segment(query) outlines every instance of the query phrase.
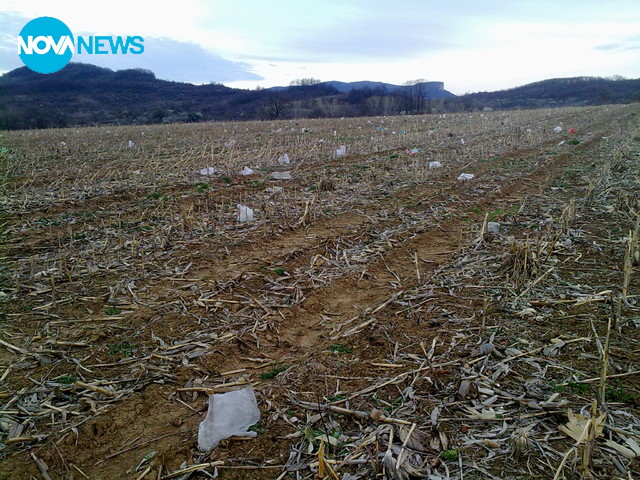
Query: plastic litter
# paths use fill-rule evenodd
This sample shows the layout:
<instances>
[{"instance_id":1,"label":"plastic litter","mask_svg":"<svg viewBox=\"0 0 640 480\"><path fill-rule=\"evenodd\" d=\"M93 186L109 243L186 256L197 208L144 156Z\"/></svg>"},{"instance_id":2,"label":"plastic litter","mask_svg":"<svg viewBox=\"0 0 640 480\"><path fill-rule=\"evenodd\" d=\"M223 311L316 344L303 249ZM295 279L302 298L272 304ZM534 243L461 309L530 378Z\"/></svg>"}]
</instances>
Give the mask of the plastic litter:
<instances>
[{"instance_id":1,"label":"plastic litter","mask_svg":"<svg viewBox=\"0 0 640 480\"><path fill-rule=\"evenodd\" d=\"M459 181L465 181L473 179L475 175L473 174L463 173L456 179Z\"/></svg>"},{"instance_id":2,"label":"plastic litter","mask_svg":"<svg viewBox=\"0 0 640 480\"><path fill-rule=\"evenodd\" d=\"M560 146L564 144L565 142L565 140L561 140L558 144L558 146Z\"/></svg>"},{"instance_id":3,"label":"plastic litter","mask_svg":"<svg viewBox=\"0 0 640 480\"><path fill-rule=\"evenodd\" d=\"M238 204L237 205L237 206L239 210L238 216L238 220L241 222L250 222L254 221L254 210L249 207L244 205Z\"/></svg>"},{"instance_id":4,"label":"plastic litter","mask_svg":"<svg viewBox=\"0 0 640 480\"><path fill-rule=\"evenodd\" d=\"M335 156L338 157L345 156L346 154L346 146L340 146L335 152Z\"/></svg>"},{"instance_id":5,"label":"plastic litter","mask_svg":"<svg viewBox=\"0 0 640 480\"><path fill-rule=\"evenodd\" d=\"M254 391L249 387L244 389L221 394L214 394L209 396L209 404L207 416L199 425L198 440L199 449L203 452L209 451L216 447L221 440L234 436L256 437L256 432L248 431L250 427L259 421L260 416Z\"/></svg>"},{"instance_id":6,"label":"plastic litter","mask_svg":"<svg viewBox=\"0 0 640 480\"><path fill-rule=\"evenodd\" d=\"M487 225L487 231L490 233L499 233L500 229L501 226L499 222L488 222Z\"/></svg>"},{"instance_id":7,"label":"plastic litter","mask_svg":"<svg viewBox=\"0 0 640 480\"><path fill-rule=\"evenodd\" d=\"M283 187L277 186L273 187L269 187L265 190L269 193L279 193L283 191Z\"/></svg>"},{"instance_id":8,"label":"plastic litter","mask_svg":"<svg viewBox=\"0 0 640 480\"><path fill-rule=\"evenodd\" d=\"M66 142L62 141L60 143L61 146L66 146L67 144Z\"/></svg>"},{"instance_id":9,"label":"plastic litter","mask_svg":"<svg viewBox=\"0 0 640 480\"><path fill-rule=\"evenodd\" d=\"M408 154L412 156L417 154L419 153L419 149L418 148L414 148L412 149L407 151Z\"/></svg>"},{"instance_id":10,"label":"plastic litter","mask_svg":"<svg viewBox=\"0 0 640 480\"><path fill-rule=\"evenodd\" d=\"M576 132L577 131L573 128L572 127L569 131L571 134L575 134Z\"/></svg>"},{"instance_id":11,"label":"plastic litter","mask_svg":"<svg viewBox=\"0 0 640 480\"><path fill-rule=\"evenodd\" d=\"M129 140L128 143L128 147L131 148L135 146L135 143L133 141Z\"/></svg>"},{"instance_id":12,"label":"plastic litter","mask_svg":"<svg viewBox=\"0 0 640 480\"><path fill-rule=\"evenodd\" d=\"M200 170L200 174L203 176L207 176L214 175L215 171L215 167L207 167Z\"/></svg>"},{"instance_id":13,"label":"plastic litter","mask_svg":"<svg viewBox=\"0 0 640 480\"><path fill-rule=\"evenodd\" d=\"M441 168L442 165L441 162L437 161L431 161L430 163L429 161L428 167L429 169L440 168Z\"/></svg>"},{"instance_id":14,"label":"plastic litter","mask_svg":"<svg viewBox=\"0 0 640 480\"><path fill-rule=\"evenodd\" d=\"M293 177L291 177L291 172L289 171L285 171L281 172L272 172L271 177L271 179L280 180L289 180Z\"/></svg>"},{"instance_id":15,"label":"plastic litter","mask_svg":"<svg viewBox=\"0 0 640 480\"><path fill-rule=\"evenodd\" d=\"M562 127L561 126L557 126L554 128L554 132L559 133L562 131Z\"/></svg>"},{"instance_id":16,"label":"plastic litter","mask_svg":"<svg viewBox=\"0 0 640 480\"><path fill-rule=\"evenodd\" d=\"M290 161L288 154L284 153L286 154L284 154L278 158L278 163L281 165L287 165L291 162Z\"/></svg>"},{"instance_id":17,"label":"plastic litter","mask_svg":"<svg viewBox=\"0 0 640 480\"><path fill-rule=\"evenodd\" d=\"M245 166L241 172L240 174L245 176L247 175L251 175L255 173L252 169L246 166Z\"/></svg>"}]
</instances>

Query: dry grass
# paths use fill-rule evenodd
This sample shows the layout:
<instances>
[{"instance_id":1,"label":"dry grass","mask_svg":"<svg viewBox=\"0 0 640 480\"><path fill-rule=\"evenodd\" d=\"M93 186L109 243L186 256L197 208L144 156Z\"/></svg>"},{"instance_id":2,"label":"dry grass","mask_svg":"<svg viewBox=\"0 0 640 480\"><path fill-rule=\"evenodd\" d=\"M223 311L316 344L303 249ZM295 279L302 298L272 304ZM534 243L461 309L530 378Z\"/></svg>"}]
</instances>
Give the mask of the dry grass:
<instances>
[{"instance_id":1,"label":"dry grass","mask_svg":"<svg viewBox=\"0 0 640 480\"><path fill-rule=\"evenodd\" d=\"M222 478L456 478L632 478L638 475L639 388L638 225L638 107L614 107L359 119L95 128L1 133L3 259L0 338L0 435L4 457L0 470L7 478L205 478L217 471ZM197 425L204 417L207 394L240 386L253 385L262 414L256 439L223 441L212 453L200 454L196 446ZM579 131L580 145L562 144L552 128L561 123ZM238 203L255 209L256 222L237 221ZM291 170L292 180L269 180L273 171ZM487 233L487 221L500 221L500 233ZM455 180L462 171L476 176L464 184ZM277 159L286 152L293 162L281 167ZM204 177L198 172L211 165L216 173ZM442 161L442 169L427 169L430 161ZM344 158L333 155L339 146L347 146ZM255 175L239 175L244 166L254 169Z\"/></svg>"}]
</instances>

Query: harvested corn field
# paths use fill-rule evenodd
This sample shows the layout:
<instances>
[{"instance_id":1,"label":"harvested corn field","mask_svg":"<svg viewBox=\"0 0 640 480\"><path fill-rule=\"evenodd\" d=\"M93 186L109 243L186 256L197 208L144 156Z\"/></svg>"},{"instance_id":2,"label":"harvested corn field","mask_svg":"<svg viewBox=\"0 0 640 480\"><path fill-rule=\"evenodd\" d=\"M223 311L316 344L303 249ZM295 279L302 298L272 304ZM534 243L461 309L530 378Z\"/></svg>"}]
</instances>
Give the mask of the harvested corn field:
<instances>
[{"instance_id":1,"label":"harvested corn field","mask_svg":"<svg viewBox=\"0 0 640 480\"><path fill-rule=\"evenodd\" d=\"M638 238L640 203L640 105L372 118L68 129L0 133L0 159L3 177L0 354L0 477L10 479L278 479L627 479L640 477L640 294ZM249 428L255 438L226 438L209 453L198 450L198 426L206 416L209 395L248 387L254 390L261 419Z\"/></svg>"}]
</instances>

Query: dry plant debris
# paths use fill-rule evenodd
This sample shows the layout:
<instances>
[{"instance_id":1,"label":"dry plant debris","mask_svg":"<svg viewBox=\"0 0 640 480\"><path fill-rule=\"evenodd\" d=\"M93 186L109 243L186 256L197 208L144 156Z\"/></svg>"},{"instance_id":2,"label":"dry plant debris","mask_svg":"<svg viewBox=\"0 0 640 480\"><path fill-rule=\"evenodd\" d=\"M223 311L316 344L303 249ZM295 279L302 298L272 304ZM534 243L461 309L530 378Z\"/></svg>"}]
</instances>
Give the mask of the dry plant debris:
<instances>
[{"instance_id":1,"label":"dry plant debris","mask_svg":"<svg viewBox=\"0 0 640 480\"><path fill-rule=\"evenodd\" d=\"M199 478L358 479L627 479L640 477L640 328L638 244L640 182L640 109L637 104L568 109L346 119L91 128L0 132L2 263L0 270L0 477L11 479L195 479ZM205 455L197 451L197 426L206 413L208 393L253 386L262 415L254 439L229 439ZM273 179L286 152L291 180ZM556 125L577 130L580 144L570 145ZM238 203L255 211L254 222L239 222ZM500 223L497 233L488 231L489 222ZM458 183L462 171L475 177ZM245 166L254 174L239 175Z\"/></svg>"}]
</instances>

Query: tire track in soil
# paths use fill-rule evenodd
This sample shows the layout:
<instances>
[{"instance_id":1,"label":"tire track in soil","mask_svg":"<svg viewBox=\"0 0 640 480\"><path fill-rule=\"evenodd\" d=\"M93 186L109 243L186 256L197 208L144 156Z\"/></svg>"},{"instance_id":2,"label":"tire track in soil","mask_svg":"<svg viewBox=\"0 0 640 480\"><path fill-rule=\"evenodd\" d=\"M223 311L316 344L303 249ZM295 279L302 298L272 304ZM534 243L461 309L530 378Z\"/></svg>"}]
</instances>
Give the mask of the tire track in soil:
<instances>
[{"instance_id":1,"label":"tire track in soil","mask_svg":"<svg viewBox=\"0 0 640 480\"><path fill-rule=\"evenodd\" d=\"M388 299L417 280L413 252L423 264L420 273L422 282L429 278L438 266L449 263L455 254L463 249L471 238L470 226L479 226L483 220L485 212L503 206L507 203L521 202L530 194L538 192L551 184L577 156L585 156L600 135L580 144L573 150L553 157L537 166L531 173L501 185L487 196L479 198L463 191L464 186L453 183L443 190L462 194L459 209L452 214L456 217L463 213L474 219L470 224L455 218L434 226L391 248L377 261L366 266L365 274L353 274L340 279L332 285L308 294L304 303L287 311L281 324L282 339L289 345L289 350L281 352L286 359L292 350L297 353L313 350L313 347L323 342L319 337L331 337L331 328L318 318L324 315L331 318L335 324L340 324L374 309ZM409 196L434 198L423 190L414 191ZM456 243L464 238L463 248L452 250L451 245ZM483 214L470 213L473 207L480 207ZM396 274L400 279L401 288L393 287L392 282L399 283ZM524 158L531 150L518 154ZM491 167L487 166L485 171L490 171ZM383 314L383 308L376 313Z\"/></svg>"}]
</instances>

